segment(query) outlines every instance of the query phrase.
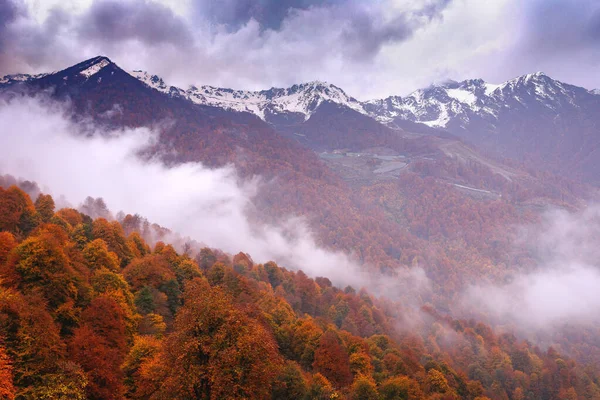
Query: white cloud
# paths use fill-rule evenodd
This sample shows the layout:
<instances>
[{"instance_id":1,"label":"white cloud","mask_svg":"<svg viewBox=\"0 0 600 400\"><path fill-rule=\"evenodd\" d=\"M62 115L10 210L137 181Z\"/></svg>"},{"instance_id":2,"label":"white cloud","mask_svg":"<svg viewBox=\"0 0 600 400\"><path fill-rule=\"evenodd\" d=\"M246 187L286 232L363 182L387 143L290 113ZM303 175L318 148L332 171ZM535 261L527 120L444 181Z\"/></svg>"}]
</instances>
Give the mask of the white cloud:
<instances>
[{"instance_id":1,"label":"white cloud","mask_svg":"<svg viewBox=\"0 0 600 400\"><path fill-rule=\"evenodd\" d=\"M535 258L537 265L534 270L526 272L515 272L513 278L509 283L498 285L479 285L475 283L465 294L464 303L466 310L477 310L499 322L516 324L517 328L551 331L570 324L591 324L600 322L600 248L597 243L600 238L600 206L594 205L574 214L563 210L554 210L545 214L543 221L538 225L529 227L523 231L520 245L529 250Z\"/></svg>"},{"instance_id":2,"label":"white cloud","mask_svg":"<svg viewBox=\"0 0 600 400\"><path fill-rule=\"evenodd\" d=\"M522 74L542 70L556 78L591 88L600 86L600 76L593 73L600 63L600 53L580 37L595 34L593 22L582 20L593 13L592 0L586 0L587 11L571 13L577 18L559 25L553 35L553 27L544 25L540 1L500 0L496 1L460 0L399 1L383 0L371 3L358 0L335 0L304 8L290 8L276 29L271 29L245 14L239 16L234 29L198 15L197 4L207 0L129 0L118 3L126 12L103 14L112 0L56 1L25 0L33 21L20 19L4 52L5 62L0 58L0 70L6 73L55 70L96 55L107 55L126 69L143 69L160 75L170 83L185 87L189 84L208 84L241 89L261 89L319 79L336 84L359 99L401 95L439 80L479 78L498 83ZM138 24L121 34L117 30L128 24L121 21L109 30L115 34L97 37L87 32L90 11L97 16L118 15L145 15L153 18L162 13L162 20ZM543 43L547 33L554 38L564 38L554 51L542 51L537 49L554 49L552 43ZM573 5L565 0L557 1L557 9L573 9ZM244 0L232 0L223 3L222 7L244 4ZM161 26L160 33L150 33L145 26ZM229 15L247 9L241 6L223 13ZM167 41L146 39L165 34ZM266 8L261 15L268 20L270 11ZM573 35L563 35L561 30L574 31ZM59 5L63 13L51 13ZM296 0L286 0L286 4L297 4ZM271 0L256 8L270 6Z\"/></svg>"},{"instance_id":3,"label":"white cloud","mask_svg":"<svg viewBox=\"0 0 600 400\"><path fill-rule=\"evenodd\" d=\"M113 212L137 213L177 233L234 254L240 251L249 253L257 263L273 260L288 268L301 269L311 276L326 276L339 286L369 287L379 295L386 294L393 296L428 289L428 280L421 269L401 270L397 279L370 274L368 266L360 266L348 255L317 246L310 229L302 218L290 217L273 226L254 222L248 212L254 196L261 183L259 178L248 181L241 181L233 166L211 170L198 163L188 163L167 167L157 159L144 161L136 155L154 139L153 133L145 128L108 132L99 130L90 124L76 124L70 121L62 105L46 101L22 98L0 103L0 171L37 182L42 187L49 188L54 197L64 196L71 204L81 204L87 196L102 197Z\"/></svg>"}]
</instances>

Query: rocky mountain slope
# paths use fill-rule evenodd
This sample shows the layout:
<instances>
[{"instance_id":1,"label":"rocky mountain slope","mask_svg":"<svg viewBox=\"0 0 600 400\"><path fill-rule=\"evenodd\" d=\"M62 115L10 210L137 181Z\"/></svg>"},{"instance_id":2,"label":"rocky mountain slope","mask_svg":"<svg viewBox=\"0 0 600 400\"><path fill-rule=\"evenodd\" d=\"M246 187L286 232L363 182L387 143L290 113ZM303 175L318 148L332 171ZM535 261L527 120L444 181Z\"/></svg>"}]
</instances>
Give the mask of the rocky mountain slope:
<instances>
[{"instance_id":1,"label":"rocky mountain slope","mask_svg":"<svg viewBox=\"0 0 600 400\"><path fill-rule=\"evenodd\" d=\"M600 92L571 85L555 80L541 72L524 75L500 84L491 84L477 78L460 82L451 81L417 90L405 97L397 96L361 102L350 96L336 86L322 82L314 82L256 92L217 88L210 86L191 86L186 90L169 86L158 76L136 70L132 75L151 87L175 97L185 98L197 104L214 106L226 109L253 113L279 130L302 142L306 142L306 124L323 104L334 103L336 107L326 106L329 112L345 113L355 120L360 113L394 129L439 135L443 132L452 134L502 157L511 158L530 167L538 167L567 177L600 184L600 136L598 132L600 128ZM346 124L344 130L355 131L354 125ZM361 133L354 132L353 138ZM345 117L337 117L338 122Z\"/></svg>"}]
</instances>

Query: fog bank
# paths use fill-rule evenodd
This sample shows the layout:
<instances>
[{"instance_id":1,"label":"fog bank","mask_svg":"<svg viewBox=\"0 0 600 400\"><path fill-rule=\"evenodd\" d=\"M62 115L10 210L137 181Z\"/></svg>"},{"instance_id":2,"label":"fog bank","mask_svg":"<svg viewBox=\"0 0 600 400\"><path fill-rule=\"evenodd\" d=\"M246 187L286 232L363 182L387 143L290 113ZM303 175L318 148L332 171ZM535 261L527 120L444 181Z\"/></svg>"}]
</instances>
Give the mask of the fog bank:
<instances>
[{"instance_id":1,"label":"fog bank","mask_svg":"<svg viewBox=\"0 0 600 400\"><path fill-rule=\"evenodd\" d=\"M502 285L489 285L481 286L474 283L466 293L464 299L465 304L476 309L501 322L517 323L519 327L526 329L552 329L568 324L590 324L600 321L600 250L600 206L595 205L575 213L571 213L564 210L553 210L545 213L540 224L523 229L519 245L527 247L537 261L537 267L532 271L515 275L511 281Z\"/></svg>"},{"instance_id":2,"label":"fog bank","mask_svg":"<svg viewBox=\"0 0 600 400\"><path fill-rule=\"evenodd\" d=\"M260 177L244 181L239 178L233 166L214 169L205 168L201 163L188 163L167 167L158 159L142 160L137 154L156 140L157 134L146 128L130 129L108 132L88 123L74 123L69 117L67 108L63 105L40 99L15 99L0 105L0 171L35 181L47 192L58 198L62 196L74 205L81 204L88 196L102 197L111 210L140 215L179 234L233 254L242 251L250 254L256 262L275 261L288 268L301 269L311 276L326 276L339 286L369 287L376 290L376 294L394 294L408 288L419 290L428 287L428 280L421 269L401 270L397 279L372 275L366 272L368 267L359 266L350 255L322 248L317 245L310 228L302 218L292 217L273 225L250 222L249 213L253 197L261 185Z\"/></svg>"}]
</instances>

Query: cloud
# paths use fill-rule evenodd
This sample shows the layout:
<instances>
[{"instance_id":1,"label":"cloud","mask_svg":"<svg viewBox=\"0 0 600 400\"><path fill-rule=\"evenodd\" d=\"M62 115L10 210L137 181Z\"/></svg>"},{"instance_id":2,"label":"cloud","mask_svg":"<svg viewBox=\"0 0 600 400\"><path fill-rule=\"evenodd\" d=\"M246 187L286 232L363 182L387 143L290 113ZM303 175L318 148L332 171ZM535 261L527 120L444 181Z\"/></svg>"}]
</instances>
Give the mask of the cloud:
<instances>
[{"instance_id":1,"label":"cloud","mask_svg":"<svg viewBox=\"0 0 600 400\"><path fill-rule=\"evenodd\" d=\"M17 18L19 11L16 5L12 1L8 0L0 0L0 68L2 68L3 60L6 56L7 48L10 42L10 27Z\"/></svg>"},{"instance_id":2,"label":"cloud","mask_svg":"<svg viewBox=\"0 0 600 400\"><path fill-rule=\"evenodd\" d=\"M562 210L547 211L541 224L524 229L520 243L534 255L537 266L531 272L515 273L510 282L500 285L474 285L465 294L465 304L468 309L475 309L489 316L497 322L516 324L518 328L550 331L569 325L600 323L600 253L598 243L600 236L600 206L593 205L580 212L572 213Z\"/></svg>"},{"instance_id":3,"label":"cloud","mask_svg":"<svg viewBox=\"0 0 600 400\"><path fill-rule=\"evenodd\" d=\"M523 32L524 46L538 54L545 54L559 57L576 49L584 48L600 52L600 4L593 0L580 0L576 1L570 0L534 0L528 7L525 16L526 23Z\"/></svg>"},{"instance_id":4,"label":"cloud","mask_svg":"<svg viewBox=\"0 0 600 400\"><path fill-rule=\"evenodd\" d=\"M336 84L353 96L362 99L400 95L438 80L480 78L496 84L522 74L542 70L554 78L589 88L600 87L600 75L595 73L600 63L600 20L599 3L594 0L501 0L490 2L475 0L257 0L184 0L100 0L72 1L0 0L0 75L21 72L46 72L63 68L99 54L107 55L125 69L143 69L161 76L172 85L207 84L239 89L258 89L287 86L303 81L322 80Z\"/></svg>"},{"instance_id":5,"label":"cloud","mask_svg":"<svg viewBox=\"0 0 600 400\"><path fill-rule=\"evenodd\" d=\"M99 41L110 44L131 40L137 40L147 45L153 46L167 43L182 47L188 47L193 41L192 35L184 21L173 13L168 7L151 1L139 0L126 2L112 0L94 1L90 8L77 23L76 31L83 41Z\"/></svg>"},{"instance_id":6,"label":"cloud","mask_svg":"<svg viewBox=\"0 0 600 400\"><path fill-rule=\"evenodd\" d=\"M99 54L107 55L127 69L145 69L163 76L168 81L181 86L192 83L256 89L318 79L351 84L357 86L356 76L366 75L385 46L409 40L417 30L440 18L450 0L428 0L407 8L394 7L393 0L364 1L360 0L332 0L328 1L300 0L250 2L245 0L229 0L224 2L196 1L186 17L182 17L166 5L150 0L93 0L89 7L73 12L58 4L47 8L42 20L32 17L32 8L22 7L23 11L18 18L10 14L6 27L7 36L11 38L0 58L0 74L23 72L45 72L58 69ZM17 0L1 0L8 10L14 8ZM372 90L360 84L360 91Z\"/></svg>"},{"instance_id":7,"label":"cloud","mask_svg":"<svg viewBox=\"0 0 600 400\"><path fill-rule=\"evenodd\" d=\"M72 204L82 204L88 196L102 197L112 212L136 213L179 234L233 254L241 251L249 253L257 263L273 260L288 268L302 270L312 276L326 276L338 286L368 287L377 293L395 296L429 290L429 282L422 269L399 270L396 277L371 274L368 266L359 266L350 255L318 246L304 218L292 217L280 220L277 224L266 224L255 221L256 217L250 217L253 199L262 184L260 177L243 182L232 166L212 170L199 163L186 163L168 167L157 158L143 160L136 155L154 141L156 136L151 130L144 128L113 131L104 131L89 122L73 123L64 105L45 99L16 98L11 101L0 103L0 124L3 128L0 137L0 172L34 181L56 198L63 196Z\"/></svg>"},{"instance_id":8,"label":"cloud","mask_svg":"<svg viewBox=\"0 0 600 400\"><path fill-rule=\"evenodd\" d=\"M514 34L509 46L503 49L502 57L497 60L497 67L512 75L521 74L523 70L532 71L543 71L555 78L589 88L600 87L600 79L596 72L600 64L600 2L593 0L531 0L524 3L519 12L514 14L513 30Z\"/></svg>"},{"instance_id":9,"label":"cloud","mask_svg":"<svg viewBox=\"0 0 600 400\"><path fill-rule=\"evenodd\" d=\"M261 0L257 1L251 0L225 0L217 2L210 0L199 0L194 3L194 10L199 18L207 20L214 24L226 26L230 30L237 30L247 23L251 20L258 22L262 29L266 29L279 30L284 20L293 12L297 10L306 10L313 7L326 7L331 5L349 3L349 0Z\"/></svg>"}]
</instances>

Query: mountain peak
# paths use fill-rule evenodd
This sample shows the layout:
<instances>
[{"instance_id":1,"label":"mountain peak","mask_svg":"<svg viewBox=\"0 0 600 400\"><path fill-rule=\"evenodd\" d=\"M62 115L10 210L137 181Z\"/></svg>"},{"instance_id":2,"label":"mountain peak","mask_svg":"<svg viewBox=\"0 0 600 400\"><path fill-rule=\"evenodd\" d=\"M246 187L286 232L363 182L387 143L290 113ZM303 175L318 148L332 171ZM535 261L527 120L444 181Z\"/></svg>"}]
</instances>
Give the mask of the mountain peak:
<instances>
[{"instance_id":1,"label":"mountain peak","mask_svg":"<svg viewBox=\"0 0 600 400\"><path fill-rule=\"evenodd\" d=\"M302 85L311 86L333 86L326 81L314 80L313 81L307 82Z\"/></svg>"},{"instance_id":2,"label":"mountain peak","mask_svg":"<svg viewBox=\"0 0 600 400\"><path fill-rule=\"evenodd\" d=\"M548 76L548 75L541 71L538 71L538 72L522 75L512 80L508 81L509 82L514 82L512 81L527 83L534 81L532 82L537 82L546 81L548 80L553 81L553 79Z\"/></svg>"},{"instance_id":3,"label":"mountain peak","mask_svg":"<svg viewBox=\"0 0 600 400\"><path fill-rule=\"evenodd\" d=\"M112 61L106 56L99 55L99 56L94 57L84 61L84 63L97 64L95 63L105 62L112 63Z\"/></svg>"},{"instance_id":4,"label":"mountain peak","mask_svg":"<svg viewBox=\"0 0 600 400\"><path fill-rule=\"evenodd\" d=\"M105 56L97 56L79 63L72 67L64 71L67 72L81 75L87 78L89 78L97 73L107 66L115 64L107 57Z\"/></svg>"}]
</instances>

